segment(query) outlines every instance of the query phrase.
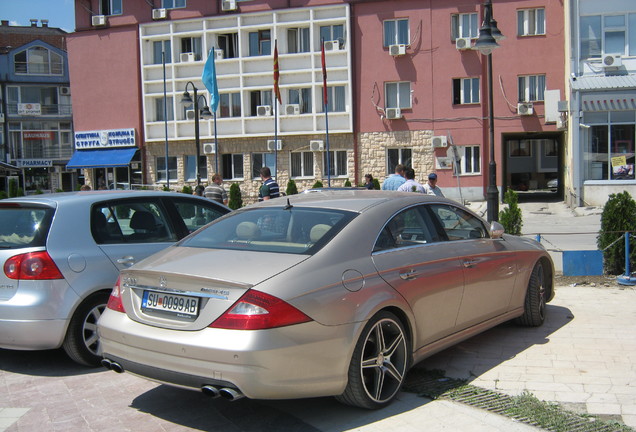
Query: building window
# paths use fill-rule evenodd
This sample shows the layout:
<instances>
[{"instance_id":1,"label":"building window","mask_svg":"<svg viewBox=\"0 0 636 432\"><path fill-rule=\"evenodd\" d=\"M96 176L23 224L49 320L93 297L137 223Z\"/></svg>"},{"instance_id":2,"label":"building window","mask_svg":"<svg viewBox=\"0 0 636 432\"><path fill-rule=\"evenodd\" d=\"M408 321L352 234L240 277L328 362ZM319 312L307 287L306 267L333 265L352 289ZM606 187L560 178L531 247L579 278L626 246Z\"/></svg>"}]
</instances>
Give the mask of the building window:
<instances>
[{"instance_id":1,"label":"building window","mask_svg":"<svg viewBox=\"0 0 636 432\"><path fill-rule=\"evenodd\" d=\"M452 39L454 40L461 37L464 38L476 38L479 36L478 25L478 14L476 13L471 13L455 14L451 15L451 25Z\"/></svg>"},{"instance_id":2,"label":"building window","mask_svg":"<svg viewBox=\"0 0 636 432\"><path fill-rule=\"evenodd\" d=\"M314 156L313 152L294 152L290 154L291 158L291 178L312 177L314 176Z\"/></svg>"},{"instance_id":3,"label":"building window","mask_svg":"<svg viewBox=\"0 0 636 432\"><path fill-rule=\"evenodd\" d=\"M163 57L165 54L165 63L167 64L172 63L171 52L171 44L170 40L166 40L162 41L153 41L153 64L163 64Z\"/></svg>"},{"instance_id":4,"label":"building window","mask_svg":"<svg viewBox=\"0 0 636 432\"><path fill-rule=\"evenodd\" d=\"M239 57L239 52L238 33L228 33L226 34L221 34L217 36L218 44L218 49L223 50L223 58L235 58Z\"/></svg>"},{"instance_id":5,"label":"building window","mask_svg":"<svg viewBox=\"0 0 636 432\"><path fill-rule=\"evenodd\" d=\"M288 53L301 53L310 51L310 47L309 43L310 39L308 26L301 28L289 28L287 31L287 35Z\"/></svg>"},{"instance_id":6,"label":"building window","mask_svg":"<svg viewBox=\"0 0 636 432\"><path fill-rule=\"evenodd\" d=\"M220 118L241 117L241 100L239 91L234 93L223 93L219 95L219 102Z\"/></svg>"},{"instance_id":7,"label":"building window","mask_svg":"<svg viewBox=\"0 0 636 432\"><path fill-rule=\"evenodd\" d=\"M347 150L339 150L337 151L333 151L325 152L323 158L323 166L324 172L327 172L327 156L329 159L329 170L328 174L331 176L340 177L347 177L348 173L347 164Z\"/></svg>"},{"instance_id":8,"label":"building window","mask_svg":"<svg viewBox=\"0 0 636 432\"><path fill-rule=\"evenodd\" d=\"M201 37L185 37L181 39L181 54L191 53L195 54L194 55L194 60L199 61L202 59L202 52Z\"/></svg>"},{"instance_id":9,"label":"building window","mask_svg":"<svg viewBox=\"0 0 636 432\"><path fill-rule=\"evenodd\" d=\"M613 112L585 112L583 118L583 122L591 126L585 133L584 140L585 144L584 155L584 180L635 180L634 171L635 167L634 152L636 113L632 111L615 111Z\"/></svg>"},{"instance_id":10,"label":"building window","mask_svg":"<svg viewBox=\"0 0 636 432\"><path fill-rule=\"evenodd\" d=\"M384 28L384 47L387 47L391 45L399 44L410 45L409 26L409 19L395 19L393 20L385 20L383 24Z\"/></svg>"},{"instance_id":11,"label":"building window","mask_svg":"<svg viewBox=\"0 0 636 432\"><path fill-rule=\"evenodd\" d=\"M460 159L459 166L459 170L460 174L480 174L481 168L480 146L458 146L457 148L459 152Z\"/></svg>"},{"instance_id":12,"label":"building window","mask_svg":"<svg viewBox=\"0 0 636 432\"><path fill-rule=\"evenodd\" d=\"M243 154L222 154L222 175L224 180L242 180L244 176L243 163Z\"/></svg>"},{"instance_id":13,"label":"building window","mask_svg":"<svg viewBox=\"0 0 636 432\"><path fill-rule=\"evenodd\" d=\"M100 0L100 15L122 15L122 0Z\"/></svg>"},{"instance_id":14,"label":"building window","mask_svg":"<svg viewBox=\"0 0 636 432\"><path fill-rule=\"evenodd\" d=\"M480 102L480 82L479 78L462 78L460 79L453 79L453 104L476 104Z\"/></svg>"},{"instance_id":15,"label":"building window","mask_svg":"<svg viewBox=\"0 0 636 432\"><path fill-rule=\"evenodd\" d=\"M196 181L196 168L195 163L196 159L196 155L186 155L185 162L185 181ZM199 177L202 179L207 179L207 156L199 156Z\"/></svg>"},{"instance_id":16,"label":"building window","mask_svg":"<svg viewBox=\"0 0 636 432\"><path fill-rule=\"evenodd\" d=\"M397 108L408 109L412 107L411 100L411 82L387 82L385 85L385 108Z\"/></svg>"},{"instance_id":17,"label":"building window","mask_svg":"<svg viewBox=\"0 0 636 432\"><path fill-rule=\"evenodd\" d=\"M272 103L272 90L259 90L255 91L250 91L250 110L251 116L258 116L257 107L262 106L269 106L271 109Z\"/></svg>"},{"instance_id":18,"label":"building window","mask_svg":"<svg viewBox=\"0 0 636 432\"><path fill-rule=\"evenodd\" d=\"M38 115L68 115L68 106L59 104L58 93L58 87L54 86L23 86L19 87L13 86L7 86L7 111L9 114L26 115L21 110L21 104L39 104L40 111Z\"/></svg>"},{"instance_id":19,"label":"building window","mask_svg":"<svg viewBox=\"0 0 636 432\"><path fill-rule=\"evenodd\" d=\"M544 101L544 94L546 87L546 82L545 75L530 75L526 76L518 76L518 98L519 102L523 102Z\"/></svg>"},{"instance_id":20,"label":"building window","mask_svg":"<svg viewBox=\"0 0 636 432\"><path fill-rule=\"evenodd\" d=\"M328 104L327 108L328 112L346 112L345 90L345 86L333 86L327 88ZM321 87L321 106L319 112L324 112L324 94Z\"/></svg>"},{"instance_id":21,"label":"building window","mask_svg":"<svg viewBox=\"0 0 636 432\"><path fill-rule=\"evenodd\" d=\"M320 41L338 41L341 49L344 47L345 41L344 29L344 25L340 24L341 25L320 26Z\"/></svg>"},{"instance_id":22,"label":"building window","mask_svg":"<svg viewBox=\"0 0 636 432\"><path fill-rule=\"evenodd\" d=\"M613 15L605 15L581 16L580 21L581 59L599 58L604 54L636 55L636 13Z\"/></svg>"},{"instance_id":23,"label":"building window","mask_svg":"<svg viewBox=\"0 0 636 432\"><path fill-rule=\"evenodd\" d=\"M387 149L387 158L386 175L394 174L396 165L402 164L408 167L412 166L412 148L397 148L393 149Z\"/></svg>"},{"instance_id":24,"label":"building window","mask_svg":"<svg viewBox=\"0 0 636 432\"><path fill-rule=\"evenodd\" d=\"M311 113L312 102L311 95L311 88L303 88L299 89L288 89L288 104L298 104L300 108L300 113Z\"/></svg>"},{"instance_id":25,"label":"building window","mask_svg":"<svg viewBox=\"0 0 636 432\"><path fill-rule=\"evenodd\" d=\"M173 101L173 96L166 97L167 103L165 106L168 110L164 110L164 97L155 98L155 121L170 121L174 120Z\"/></svg>"},{"instance_id":26,"label":"building window","mask_svg":"<svg viewBox=\"0 0 636 432\"><path fill-rule=\"evenodd\" d=\"M62 56L44 47L36 46L23 51L16 53L14 57L14 66L16 74L43 75L63 75L63 60Z\"/></svg>"},{"instance_id":27,"label":"building window","mask_svg":"<svg viewBox=\"0 0 636 432\"><path fill-rule=\"evenodd\" d=\"M276 170L276 154L273 152L269 153L252 153L252 179L260 179L260 169L265 166L269 167L271 171L273 177Z\"/></svg>"},{"instance_id":28,"label":"building window","mask_svg":"<svg viewBox=\"0 0 636 432\"><path fill-rule=\"evenodd\" d=\"M271 30L261 30L254 32L249 32L249 56L266 56L271 54Z\"/></svg>"},{"instance_id":29,"label":"building window","mask_svg":"<svg viewBox=\"0 0 636 432\"><path fill-rule=\"evenodd\" d=\"M156 166L156 176L157 182L166 182L166 158L163 156L157 156L155 164ZM177 180L177 157L173 156L168 156L168 168L169 176L171 180Z\"/></svg>"},{"instance_id":30,"label":"building window","mask_svg":"<svg viewBox=\"0 0 636 432\"><path fill-rule=\"evenodd\" d=\"M168 9L181 8L185 8L186 6L186 0L162 0L162 7Z\"/></svg>"},{"instance_id":31,"label":"building window","mask_svg":"<svg viewBox=\"0 0 636 432\"><path fill-rule=\"evenodd\" d=\"M517 27L517 36L545 35L545 9L541 8L537 8L535 9L525 9L516 11L518 20Z\"/></svg>"}]
</instances>

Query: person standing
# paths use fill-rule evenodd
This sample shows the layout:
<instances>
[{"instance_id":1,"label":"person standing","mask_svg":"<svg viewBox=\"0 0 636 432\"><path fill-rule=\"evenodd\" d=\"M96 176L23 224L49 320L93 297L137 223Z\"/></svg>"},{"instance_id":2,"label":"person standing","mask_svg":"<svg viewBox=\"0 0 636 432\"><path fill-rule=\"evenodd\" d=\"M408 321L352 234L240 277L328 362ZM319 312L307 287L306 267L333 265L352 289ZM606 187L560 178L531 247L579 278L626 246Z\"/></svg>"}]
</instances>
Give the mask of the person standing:
<instances>
[{"instance_id":1,"label":"person standing","mask_svg":"<svg viewBox=\"0 0 636 432\"><path fill-rule=\"evenodd\" d=\"M222 185L222 178L220 174L217 173L212 176L212 183L207 186L204 191L204 196L209 199L226 205L228 204L228 196L226 191Z\"/></svg>"},{"instance_id":2,"label":"person standing","mask_svg":"<svg viewBox=\"0 0 636 432\"><path fill-rule=\"evenodd\" d=\"M420 183L415 180L415 173L413 168L405 168L405 175L406 181L396 190L400 191L411 192L425 193L424 187Z\"/></svg>"},{"instance_id":3,"label":"person standing","mask_svg":"<svg viewBox=\"0 0 636 432\"><path fill-rule=\"evenodd\" d=\"M382 190L396 190L406 181L404 177L405 166L401 164L397 164L395 168L395 173L388 176L385 180L382 185Z\"/></svg>"},{"instance_id":4,"label":"person standing","mask_svg":"<svg viewBox=\"0 0 636 432\"><path fill-rule=\"evenodd\" d=\"M193 193L193 195L198 196L204 196L204 186L202 185L197 185L194 190Z\"/></svg>"},{"instance_id":5,"label":"person standing","mask_svg":"<svg viewBox=\"0 0 636 432\"><path fill-rule=\"evenodd\" d=\"M434 173L430 173L432 174L429 174L427 183L424 186L424 190L426 194L430 195L434 195L442 197L444 197L444 195L441 190L436 184L437 184L437 175Z\"/></svg>"},{"instance_id":6,"label":"person standing","mask_svg":"<svg viewBox=\"0 0 636 432\"><path fill-rule=\"evenodd\" d=\"M261 201L279 197L280 195L280 190L279 186L276 181L271 178L271 171L269 167L265 166L260 169L260 175L264 185L260 186L258 200Z\"/></svg>"},{"instance_id":7,"label":"person standing","mask_svg":"<svg viewBox=\"0 0 636 432\"><path fill-rule=\"evenodd\" d=\"M365 182L364 187L368 190L372 190L374 189L374 185L373 178L371 174L366 174L365 177Z\"/></svg>"}]
</instances>

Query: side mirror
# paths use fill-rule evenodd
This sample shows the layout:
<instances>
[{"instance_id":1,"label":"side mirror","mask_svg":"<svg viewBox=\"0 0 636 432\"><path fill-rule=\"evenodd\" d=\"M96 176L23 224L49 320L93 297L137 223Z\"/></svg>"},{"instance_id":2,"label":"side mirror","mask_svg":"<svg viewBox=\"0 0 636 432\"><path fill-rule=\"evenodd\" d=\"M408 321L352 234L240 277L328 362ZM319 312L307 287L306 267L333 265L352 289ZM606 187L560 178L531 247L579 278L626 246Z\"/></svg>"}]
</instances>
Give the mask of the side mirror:
<instances>
[{"instance_id":1,"label":"side mirror","mask_svg":"<svg viewBox=\"0 0 636 432\"><path fill-rule=\"evenodd\" d=\"M499 222L493 221L491 224L490 228L491 236L493 239L497 239L502 238L503 235L505 230L503 226Z\"/></svg>"}]
</instances>

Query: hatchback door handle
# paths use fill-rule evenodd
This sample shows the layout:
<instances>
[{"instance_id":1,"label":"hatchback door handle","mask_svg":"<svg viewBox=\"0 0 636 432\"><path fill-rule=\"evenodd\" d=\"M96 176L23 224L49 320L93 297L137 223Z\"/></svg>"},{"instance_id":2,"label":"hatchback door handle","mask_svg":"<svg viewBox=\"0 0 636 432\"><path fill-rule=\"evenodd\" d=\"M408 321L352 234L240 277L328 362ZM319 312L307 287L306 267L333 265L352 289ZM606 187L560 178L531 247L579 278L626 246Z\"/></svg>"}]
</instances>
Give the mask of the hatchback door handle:
<instances>
[{"instance_id":1,"label":"hatchback door handle","mask_svg":"<svg viewBox=\"0 0 636 432\"><path fill-rule=\"evenodd\" d=\"M406 280L410 280L415 279L418 275L418 273L414 270L413 269L409 271L404 273L400 273L399 275L401 279Z\"/></svg>"},{"instance_id":2,"label":"hatchback door handle","mask_svg":"<svg viewBox=\"0 0 636 432\"><path fill-rule=\"evenodd\" d=\"M117 259L117 263L120 264L127 266L132 266L135 262L136 261L134 257L132 256L124 256L124 257Z\"/></svg>"}]
</instances>

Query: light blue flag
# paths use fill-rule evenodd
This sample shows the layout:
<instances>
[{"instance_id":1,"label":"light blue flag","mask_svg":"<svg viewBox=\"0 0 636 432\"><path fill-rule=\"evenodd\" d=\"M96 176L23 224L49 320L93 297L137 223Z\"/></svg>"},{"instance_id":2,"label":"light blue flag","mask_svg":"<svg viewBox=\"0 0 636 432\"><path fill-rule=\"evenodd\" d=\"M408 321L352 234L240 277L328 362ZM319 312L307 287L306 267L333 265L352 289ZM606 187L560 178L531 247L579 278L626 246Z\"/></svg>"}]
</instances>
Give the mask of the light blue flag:
<instances>
[{"instance_id":1,"label":"light blue flag","mask_svg":"<svg viewBox=\"0 0 636 432\"><path fill-rule=\"evenodd\" d=\"M219 104L219 95L217 81L216 77L215 60L215 53L213 48L209 53L208 58L204 67L202 77L202 81L203 83L210 93L210 108L213 113L216 112Z\"/></svg>"}]
</instances>

